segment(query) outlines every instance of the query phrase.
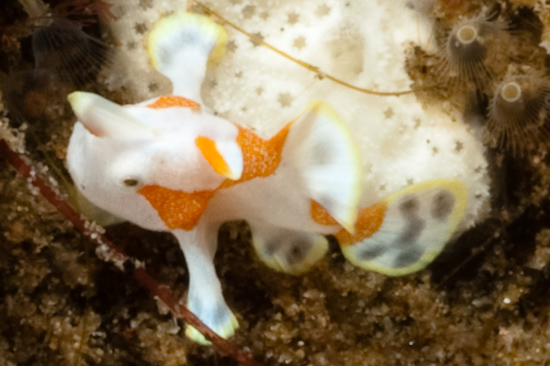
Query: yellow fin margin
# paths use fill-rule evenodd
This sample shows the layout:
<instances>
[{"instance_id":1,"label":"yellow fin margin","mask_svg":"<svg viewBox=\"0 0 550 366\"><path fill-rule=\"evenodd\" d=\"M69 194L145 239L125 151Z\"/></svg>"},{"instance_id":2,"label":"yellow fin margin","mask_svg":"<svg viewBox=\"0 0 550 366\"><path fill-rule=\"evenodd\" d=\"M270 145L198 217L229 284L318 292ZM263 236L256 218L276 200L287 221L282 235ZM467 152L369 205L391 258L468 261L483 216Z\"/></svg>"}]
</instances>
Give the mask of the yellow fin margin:
<instances>
[{"instance_id":1,"label":"yellow fin margin","mask_svg":"<svg viewBox=\"0 0 550 366\"><path fill-rule=\"evenodd\" d=\"M209 56L208 63L213 64L218 63L225 52L226 45L228 37L226 30L221 26L206 16L194 13L185 12L170 15L162 19L155 25L148 38L148 51L153 67L158 68L159 62L157 54L157 47L162 39L181 28L185 24L194 27L200 31L205 37L216 39L216 44Z\"/></svg>"}]
</instances>

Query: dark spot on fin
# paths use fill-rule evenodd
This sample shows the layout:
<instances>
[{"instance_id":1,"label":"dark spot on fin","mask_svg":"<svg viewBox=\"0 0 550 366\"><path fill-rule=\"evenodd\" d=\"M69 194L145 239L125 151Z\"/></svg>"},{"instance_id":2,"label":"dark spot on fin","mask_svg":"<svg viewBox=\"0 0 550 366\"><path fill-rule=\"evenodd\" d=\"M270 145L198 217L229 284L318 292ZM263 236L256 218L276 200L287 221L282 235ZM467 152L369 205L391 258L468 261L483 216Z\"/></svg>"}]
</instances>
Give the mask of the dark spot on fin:
<instances>
[{"instance_id":1,"label":"dark spot on fin","mask_svg":"<svg viewBox=\"0 0 550 366\"><path fill-rule=\"evenodd\" d=\"M304 259L311 248L311 243L305 240L298 240L288 244L288 248L285 254L286 259L288 264L293 265L299 263L304 260Z\"/></svg>"},{"instance_id":2,"label":"dark spot on fin","mask_svg":"<svg viewBox=\"0 0 550 366\"><path fill-rule=\"evenodd\" d=\"M419 204L418 200L410 195L408 195L403 197L403 198L399 204L399 209L402 214L407 217L416 216L417 212L419 208Z\"/></svg>"},{"instance_id":3,"label":"dark spot on fin","mask_svg":"<svg viewBox=\"0 0 550 366\"><path fill-rule=\"evenodd\" d=\"M442 190L437 193L432 202L431 212L431 216L435 219L442 221L446 220L452 212L454 208L456 199L452 193L446 190Z\"/></svg>"},{"instance_id":4,"label":"dark spot on fin","mask_svg":"<svg viewBox=\"0 0 550 366\"><path fill-rule=\"evenodd\" d=\"M403 232L396 243L400 248L411 245L417 242L423 231L426 225L425 221L416 216L412 216L414 217L407 218L407 222Z\"/></svg>"},{"instance_id":5,"label":"dark spot on fin","mask_svg":"<svg viewBox=\"0 0 550 366\"><path fill-rule=\"evenodd\" d=\"M404 230L395 244L400 247L404 247L416 243L426 225L425 221L420 218L418 214L420 207L420 203L417 198L412 197L411 195L406 195L399 204L399 209L405 222Z\"/></svg>"},{"instance_id":6,"label":"dark spot on fin","mask_svg":"<svg viewBox=\"0 0 550 366\"><path fill-rule=\"evenodd\" d=\"M369 247L360 249L357 254L358 258L363 261L369 261L373 260L382 255L386 252L388 248L382 245L377 243Z\"/></svg>"},{"instance_id":7,"label":"dark spot on fin","mask_svg":"<svg viewBox=\"0 0 550 366\"><path fill-rule=\"evenodd\" d=\"M272 240L264 244L264 252L266 256L272 257L275 253L280 245L281 244L277 241Z\"/></svg>"},{"instance_id":8,"label":"dark spot on fin","mask_svg":"<svg viewBox=\"0 0 550 366\"><path fill-rule=\"evenodd\" d=\"M405 268L410 266L418 262L424 253L423 249L417 246L413 246L405 250L400 253L395 259L393 264L393 268Z\"/></svg>"}]
</instances>

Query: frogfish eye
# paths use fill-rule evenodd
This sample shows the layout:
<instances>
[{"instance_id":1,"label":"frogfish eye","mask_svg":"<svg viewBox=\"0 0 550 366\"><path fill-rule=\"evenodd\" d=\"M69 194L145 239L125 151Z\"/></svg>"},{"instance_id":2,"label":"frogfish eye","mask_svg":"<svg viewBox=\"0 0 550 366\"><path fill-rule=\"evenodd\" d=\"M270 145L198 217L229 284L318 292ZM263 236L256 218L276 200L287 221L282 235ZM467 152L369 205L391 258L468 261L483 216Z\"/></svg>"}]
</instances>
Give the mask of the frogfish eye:
<instances>
[{"instance_id":1,"label":"frogfish eye","mask_svg":"<svg viewBox=\"0 0 550 366\"><path fill-rule=\"evenodd\" d=\"M134 187L139 185L139 181L136 179L128 178L123 181L124 185L128 186L129 187Z\"/></svg>"}]
</instances>

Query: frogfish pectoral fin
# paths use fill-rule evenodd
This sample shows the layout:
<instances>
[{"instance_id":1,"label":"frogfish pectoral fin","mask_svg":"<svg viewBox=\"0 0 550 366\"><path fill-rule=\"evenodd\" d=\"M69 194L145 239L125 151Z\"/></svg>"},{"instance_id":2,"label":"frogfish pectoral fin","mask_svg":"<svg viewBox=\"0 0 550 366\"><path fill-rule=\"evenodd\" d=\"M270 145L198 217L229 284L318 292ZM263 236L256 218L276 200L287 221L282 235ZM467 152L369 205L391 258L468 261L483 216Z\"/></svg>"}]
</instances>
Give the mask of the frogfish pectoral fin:
<instances>
[{"instance_id":1,"label":"frogfish pectoral fin","mask_svg":"<svg viewBox=\"0 0 550 366\"><path fill-rule=\"evenodd\" d=\"M206 325L222 338L230 338L238 327L236 318L226 303L222 293L220 282L216 274L213 262L217 235L217 226L205 225L203 221L198 227L192 230L176 230L172 231L178 240L185 257L189 274L189 288L187 298L188 309L194 314ZM201 344L210 344L201 333L191 326L187 324L185 334L192 340Z\"/></svg>"},{"instance_id":2,"label":"frogfish pectoral fin","mask_svg":"<svg viewBox=\"0 0 550 366\"><path fill-rule=\"evenodd\" d=\"M286 229L258 223L249 223L252 231L252 240L254 248L259 258L269 267L278 271L294 275L299 275L307 271L319 260L323 257L328 249L328 241L323 235Z\"/></svg>"},{"instance_id":3,"label":"frogfish pectoral fin","mask_svg":"<svg viewBox=\"0 0 550 366\"><path fill-rule=\"evenodd\" d=\"M324 102L314 100L295 121L290 128L283 152L283 159L297 165L297 170L302 172L304 182L312 200L320 205L342 226L349 231L353 231L361 192L362 168L360 152L349 129L332 108Z\"/></svg>"},{"instance_id":4,"label":"frogfish pectoral fin","mask_svg":"<svg viewBox=\"0 0 550 366\"><path fill-rule=\"evenodd\" d=\"M343 229L336 234L344 256L353 264L364 269L375 271L391 276L400 276L421 270L434 260L454 234L465 213L468 199L468 192L461 181L454 179L440 179L421 183L404 188L381 201L360 211L353 235Z\"/></svg>"}]
</instances>

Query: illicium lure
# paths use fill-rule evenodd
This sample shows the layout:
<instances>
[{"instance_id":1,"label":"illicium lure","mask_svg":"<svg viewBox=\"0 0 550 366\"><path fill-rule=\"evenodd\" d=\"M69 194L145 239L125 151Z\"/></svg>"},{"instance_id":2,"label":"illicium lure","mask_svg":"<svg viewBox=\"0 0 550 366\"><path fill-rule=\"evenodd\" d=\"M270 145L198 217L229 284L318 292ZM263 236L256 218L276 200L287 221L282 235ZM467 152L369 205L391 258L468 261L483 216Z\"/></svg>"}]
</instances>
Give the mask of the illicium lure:
<instances>
[{"instance_id":1,"label":"illicium lure","mask_svg":"<svg viewBox=\"0 0 550 366\"><path fill-rule=\"evenodd\" d=\"M69 144L67 156L68 168L79 191L97 206L149 230L169 231L177 238L186 258L190 279L187 305L203 322L224 338L231 336L237 327L237 321L225 302L213 264L218 227L224 222L244 218L251 227L254 247L259 257L271 268L292 274L299 274L307 270L324 255L328 247L326 234L335 234L345 255L354 265L390 275L403 275L423 268L434 259L454 233L466 210L468 193L459 179L431 180L407 187L368 208L359 208L363 180L361 156L352 134L333 109L323 102L315 100L297 117L269 139L263 139L250 130L211 114L203 107L200 90L208 63L216 62L222 55L227 37L225 30L205 16L182 12L167 17L157 24L149 36L149 51L153 65L173 82L173 93L132 105L120 106L94 94L82 92L71 93L69 100L78 119ZM204 338L189 326L185 333L194 341L205 342Z\"/></svg>"}]
</instances>

